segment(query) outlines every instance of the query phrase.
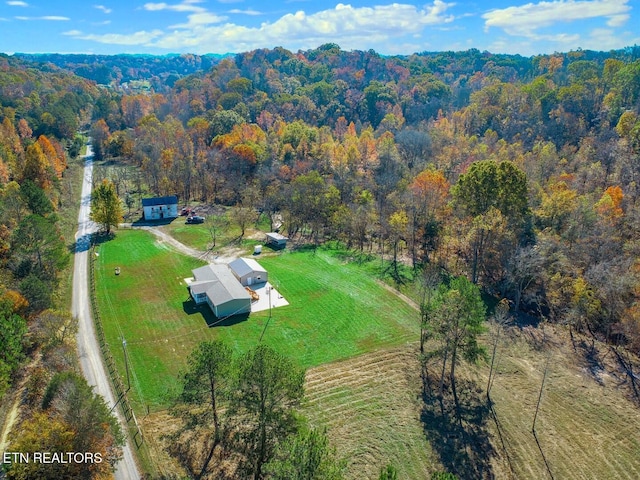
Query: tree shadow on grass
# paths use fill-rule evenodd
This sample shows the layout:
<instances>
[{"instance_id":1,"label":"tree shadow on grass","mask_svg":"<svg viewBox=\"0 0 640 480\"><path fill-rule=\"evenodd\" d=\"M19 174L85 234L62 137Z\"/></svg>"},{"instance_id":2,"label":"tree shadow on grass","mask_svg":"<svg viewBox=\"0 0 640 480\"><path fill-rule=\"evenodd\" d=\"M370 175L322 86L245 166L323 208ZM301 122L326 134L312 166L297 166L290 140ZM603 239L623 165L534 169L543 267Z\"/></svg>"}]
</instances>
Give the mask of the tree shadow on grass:
<instances>
[{"instance_id":1,"label":"tree shadow on grass","mask_svg":"<svg viewBox=\"0 0 640 480\"><path fill-rule=\"evenodd\" d=\"M424 403L421 418L426 436L446 470L456 475L460 480L491 479L495 478L490 459L497 454L491 444L488 423L491 413L491 409L481 389L473 381L457 380L459 396L459 409L457 409L452 395L446 390L441 401L429 385L436 385L438 381L426 382L423 396Z\"/></svg>"},{"instance_id":2,"label":"tree shadow on grass","mask_svg":"<svg viewBox=\"0 0 640 480\"><path fill-rule=\"evenodd\" d=\"M147 226L151 227L156 226L162 226L171 224L174 221L178 220L181 217L168 217L168 218L153 220L147 220L143 218L140 218L136 220L131 222L132 227L140 227Z\"/></svg>"},{"instance_id":3,"label":"tree shadow on grass","mask_svg":"<svg viewBox=\"0 0 640 480\"><path fill-rule=\"evenodd\" d=\"M206 303L200 304L196 304L191 297L187 300L183 301L183 311L188 315L200 314L209 328L229 327L245 321L249 319L249 313L240 314L222 318L216 317Z\"/></svg>"},{"instance_id":4,"label":"tree shadow on grass","mask_svg":"<svg viewBox=\"0 0 640 480\"><path fill-rule=\"evenodd\" d=\"M589 343L583 339L576 345L577 349L581 356L583 369L588 372L593 380L602 386L604 386L603 375L605 372L605 366L599 350L596 345L594 339Z\"/></svg>"},{"instance_id":5,"label":"tree shadow on grass","mask_svg":"<svg viewBox=\"0 0 640 480\"><path fill-rule=\"evenodd\" d=\"M105 243L114 239L116 235L115 232L110 232L109 234L103 233L96 233L86 234L77 238L75 242L68 244L67 247L69 253L78 253L88 251L92 246L96 246Z\"/></svg>"}]
</instances>

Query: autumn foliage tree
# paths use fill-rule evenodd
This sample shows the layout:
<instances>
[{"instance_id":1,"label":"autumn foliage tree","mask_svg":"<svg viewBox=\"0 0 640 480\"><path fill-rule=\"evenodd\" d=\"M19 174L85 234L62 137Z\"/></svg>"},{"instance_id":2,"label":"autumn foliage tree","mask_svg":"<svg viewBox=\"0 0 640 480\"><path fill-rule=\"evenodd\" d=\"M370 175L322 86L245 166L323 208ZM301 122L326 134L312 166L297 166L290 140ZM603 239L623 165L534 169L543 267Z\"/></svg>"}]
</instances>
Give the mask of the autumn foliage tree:
<instances>
[{"instance_id":1,"label":"autumn foliage tree","mask_svg":"<svg viewBox=\"0 0 640 480\"><path fill-rule=\"evenodd\" d=\"M521 237L525 232L529 215L528 196L528 189L526 175L516 165L509 161L497 162L489 160L472 163L466 173L462 174L453 188L453 194L456 204L466 216L470 217L474 224L474 233L470 241L471 247L470 274L473 284L478 282L480 270L483 266L485 252L492 233L491 225L495 224L492 217L491 212L496 211L502 215L508 223L508 228Z\"/></svg>"},{"instance_id":2,"label":"autumn foliage tree","mask_svg":"<svg viewBox=\"0 0 640 480\"><path fill-rule=\"evenodd\" d=\"M123 219L123 210L121 202L116 193L114 184L105 178L98 187L93 190L91 198L91 207L90 218L95 222L99 224L104 232L109 235L112 227L117 227Z\"/></svg>"}]
</instances>

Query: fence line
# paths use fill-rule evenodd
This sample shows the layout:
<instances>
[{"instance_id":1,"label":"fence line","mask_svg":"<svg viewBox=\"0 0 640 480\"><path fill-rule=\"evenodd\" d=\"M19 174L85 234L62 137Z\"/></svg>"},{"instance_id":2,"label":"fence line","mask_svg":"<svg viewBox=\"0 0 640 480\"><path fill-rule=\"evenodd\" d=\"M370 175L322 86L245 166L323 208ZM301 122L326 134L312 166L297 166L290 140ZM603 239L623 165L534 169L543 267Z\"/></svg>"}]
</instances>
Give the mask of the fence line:
<instances>
[{"instance_id":1,"label":"fence line","mask_svg":"<svg viewBox=\"0 0 640 480\"><path fill-rule=\"evenodd\" d=\"M95 330L102 354L116 397L116 405L120 404L125 419L129 427L134 427L133 439L138 449L140 448L143 442L143 437L142 432L127 397L127 390L123 384L122 379L118 373L115 362L108 344L107 344L101 319L97 304L95 276L95 247L92 237L92 242L89 254L89 271L90 297ZM133 425L130 424L133 419Z\"/></svg>"}]
</instances>

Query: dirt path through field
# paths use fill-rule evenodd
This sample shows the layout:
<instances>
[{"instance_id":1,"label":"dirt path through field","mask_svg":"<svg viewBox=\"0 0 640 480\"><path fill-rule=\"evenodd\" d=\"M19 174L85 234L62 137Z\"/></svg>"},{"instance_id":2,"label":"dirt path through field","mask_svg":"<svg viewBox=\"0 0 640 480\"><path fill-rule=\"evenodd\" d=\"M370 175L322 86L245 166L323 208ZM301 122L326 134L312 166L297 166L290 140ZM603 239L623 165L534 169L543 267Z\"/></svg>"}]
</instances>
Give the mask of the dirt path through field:
<instances>
[{"instance_id":1,"label":"dirt path through field","mask_svg":"<svg viewBox=\"0 0 640 480\"><path fill-rule=\"evenodd\" d=\"M0 452L6 451L9 442L8 439L10 433L15 424L19 414L19 409L20 401L25 387L21 386L16 392L12 399L11 405L5 417L0 440Z\"/></svg>"},{"instance_id":2,"label":"dirt path through field","mask_svg":"<svg viewBox=\"0 0 640 480\"><path fill-rule=\"evenodd\" d=\"M413 308L418 311L420 311L420 306L413 300L399 291L395 289L381 280L376 280L378 284L384 288L388 291L394 294L400 298Z\"/></svg>"},{"instance_id":3,"label":"dirt path through field","mask_svg":"<svg viewBox=\"0 0 640 480\"><path fill-rule=\"evenodd\" d=\"M180 242L159 227L147 226L134 227L148 231L157 237L160 241L168 244L179 252L185 255L200 259L209 263L229 263L245 253L245 249L238 247L234 248L230 247L226 247L215 251L210 250L202 251L192 248Z\"/></svg>"}]
</instances>

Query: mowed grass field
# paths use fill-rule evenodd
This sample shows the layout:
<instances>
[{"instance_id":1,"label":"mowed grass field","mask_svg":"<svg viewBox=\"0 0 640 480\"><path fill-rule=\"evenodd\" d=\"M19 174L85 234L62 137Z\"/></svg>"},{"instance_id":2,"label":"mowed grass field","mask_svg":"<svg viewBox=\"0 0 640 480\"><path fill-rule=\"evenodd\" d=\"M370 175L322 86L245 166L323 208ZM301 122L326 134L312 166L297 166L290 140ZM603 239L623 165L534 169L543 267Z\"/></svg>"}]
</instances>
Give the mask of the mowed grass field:
<instances>
[{"instance_id":1,"label":"mowed grass field","mask_svg":"<svg viewBox=\"0 0 640 480\"><path fill-rule=\"evenodd\" d=\"M209 328L206 323L213 320L207 309L193 309L183 279L201 262L175 253L146 231L119 231L116 240L99 245L96 269L99 302L106 333L122 375L125 379L121 337L126 337L132 377L132 402L141 415L147 441L157 465L172 465L163 449L162 432L173 420L165 410L177 386L176 378L189 353L200 340L221 338L241 352L255 345L264 331L263 340L307 368L304 413L314 425L324 427L339 456L347 460L347 479L377 479L381 467L391 462L401 478L421 480L449 465L447 442L453 439L421 422L420 369L417 353L417 312L381 286L365 266L344 262L336 250L271 253L257 259L268 271L272 282L292 305L274 310L268 323L268 311L250 315L249 320ZM490 446L486 461L488 478L511 479L565 479L640 478L640 410L628 398L629 388L606 345L599 345L599 354L590 353L581 339L575 349L563 330L547 330L547 346L540 347L541 330L512 328L501 339L497 352L496 374L491 393L496 420L485 405L485 422L480 431ZM460 378L477 384L479 402L483 405L489 365L459 366ZM536 426L537 442L530 430L547 358L549 366ZM114 267L121 266L121 276L114 276ZM487 334L482 343L491 343Z\"/></svg>"},{"instance_id":2,"label":"mowed grass field","mask_svg":"<svg viewBox=\"0 0 640 480\"><path fill-rule=\"evenodd\" d=\"M490 447L483 461L486 465L484 478L515 480L560 479L578 480L623 479L640 479L640 408L630 400L629 379L618 367L608 346L596 343L596 353L589 351L590 340L577 339L575 350L566 331L547 328L548 343L541 348L542 331L536 329L512 327L500 340L495 361L496 374L490 391L495 418L486 403L485 391L488 379L489 365L485 363L473 366L463 364L458 368L460 380L472 382L477 387L476 399L484 412L485 423L477 427L478 437L486 439ZM452 470L449 444L453 439L446 432L438 431L421 421L420 370L415 345L380 350L342 361L311 368L307 373L305 413L315 424L326 426L340 456L348 459L348 479L377 479L380 467L390 461L398 470L398 479L428 479L434 470ZM548 360L549 364L536 424L537 441L531 430L543 375ZM460 479L480 478L473 473L458 471ZM482 342L486 344L491 342L487 335Z\"/></svg>"},{"instance_id":3,"label":"mowed grass field","mask_svg":"<svg viewBox=\"0 0 640 480\"><path fill-rule=\"evenodd\" d=\"M117 231L117 238L99 245L95 266L97 298L106 337L126 383L122 339L126 339L126 349L129 360L133 407L143 412L168 406L177 387L177 378L189 354L200 341L215 339L225 340L238 353L245 352L261 340L306 368L413 341L418 336L418 313L407 304L385 289L356 265L344 263L331 251L288 252L258 259L269 273L269 279L289 302L289 306L273 309L270 321L268 311L256 313L241 321L229 320L210 328L215 320L206 306L196 308L189 297L184 279L191 276L191 270L202 265L201 261L180 255L155 239L150 233L137 230ZM120 267L120 276L114 273L116 267Z\"/></svg>"},{"instance_id":4,"label":"mowed grass field","mask_svg":"<svg viewBox=\"0 0 640 480\"><path fill-rule=\"evenodd\" d=\"M577 337L575 349L566 330L547 328L548 344L540 349L541 332L533 329L512 329L500 344L496 361L497 373L491 391L497 422L490 420L489 425L496 457L492 462L496 478L515 479L632 479L640 479L640 408L631 401L629 379L619 368L609 347L595 342L595 350L591 350L592 340ZM548 369L536 422L536 438L532 432L532 425L545 367L548 361ZM483 388L487 384L488 366L473 368L472 375Z\"/></svg>"}]
</instances>

